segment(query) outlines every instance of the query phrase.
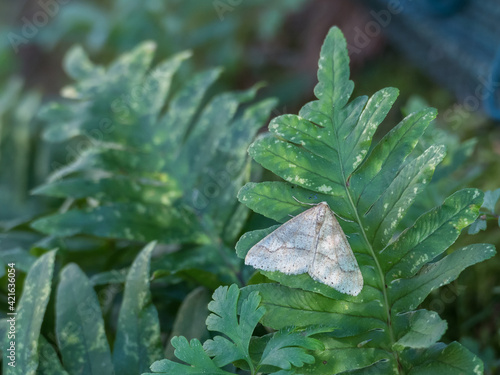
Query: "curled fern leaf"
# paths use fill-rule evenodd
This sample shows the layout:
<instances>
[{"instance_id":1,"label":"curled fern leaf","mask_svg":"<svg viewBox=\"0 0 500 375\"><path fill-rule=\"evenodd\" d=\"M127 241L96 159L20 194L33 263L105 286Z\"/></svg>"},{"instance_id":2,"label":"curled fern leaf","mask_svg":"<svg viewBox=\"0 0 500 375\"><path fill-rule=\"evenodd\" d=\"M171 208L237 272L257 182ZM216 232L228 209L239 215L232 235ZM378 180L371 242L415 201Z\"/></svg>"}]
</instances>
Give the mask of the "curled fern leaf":
<instances>
[{"instance_id":1,"label":"curled fern leaf","mask_svg":"<svg viewBox=\"0 0 500 375\"><path fill-rule=\"evenodd\" d=\"M316 203L326 201L337 214L351 222L340 221L361 268L365 285L361 293L355 297L344 295L312 279L306 274L293 276L275 272L262 272L269 278L282 284L259 284L243 288L243 294L259 292L266 310L262 323L277 330L290 325L304 327L313 324L328 324L332 330L320 336L326 350L315 351L316 363L305 367L307 373L321 374L344 373L354 374L379 373L390 374L423 373L425 368L451 373L478 373L482 367L481 361L456 342L449 345L438 343L447 326L434 312L416 309L431 291L456 279L462 270L495 254L493 246L485 244L472 245L443 256L444 252L455 242L462 229L476 220L483 198L482 193L474 189L461 190L449 197L442 205L422 214L411 227L400 232L400 224L418 195L424 190L445 153L444 145L432 145L421 152L415 149L419 138L436 115L434 109L424 109L409 115L372 148L372 138L378 126L384 119L397 97L397 90L391 88L380 90L370 98L362 97L349 101L353 88L350 80L346 42L338 28L332 28L322 48L318 73L319 82L314 91L318 99L305 105L297 115L286 115L275 118L269 126L271 134L263 137L250 146L249 153L261 165L283 178L286 182L251 183L240 189L239 200L255 211L280 222L307 209L297 201ZM243 258L247 251L270 231L266 230L245 234L237 246L237 254ZM453 364L457 355L467 359Z\"/></svg>"}]
</instances>

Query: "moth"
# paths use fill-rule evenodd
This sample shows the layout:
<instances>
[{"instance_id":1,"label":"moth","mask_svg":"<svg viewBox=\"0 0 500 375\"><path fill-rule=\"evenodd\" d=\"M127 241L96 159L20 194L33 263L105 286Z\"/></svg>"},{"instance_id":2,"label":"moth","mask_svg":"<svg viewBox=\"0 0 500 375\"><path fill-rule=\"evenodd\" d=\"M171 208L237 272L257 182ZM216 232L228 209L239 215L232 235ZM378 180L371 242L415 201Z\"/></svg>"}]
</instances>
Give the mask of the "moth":
<instances>
[{"instance_id":1,"label":"moth","mask_svg":"<svg viewBox=\"0 0 500 375\"><path fill-rule=\"evenodd\" d=\"M326 202L322 202L303 212L282 225L251 248L245 258L245 263L263 271L279 271L288 275L294 275L307 273L315 280L331 287L342 293L357 296L363 288L363 278L356 259L345 235L334 214Z\"/></svg>"}]
</instances>

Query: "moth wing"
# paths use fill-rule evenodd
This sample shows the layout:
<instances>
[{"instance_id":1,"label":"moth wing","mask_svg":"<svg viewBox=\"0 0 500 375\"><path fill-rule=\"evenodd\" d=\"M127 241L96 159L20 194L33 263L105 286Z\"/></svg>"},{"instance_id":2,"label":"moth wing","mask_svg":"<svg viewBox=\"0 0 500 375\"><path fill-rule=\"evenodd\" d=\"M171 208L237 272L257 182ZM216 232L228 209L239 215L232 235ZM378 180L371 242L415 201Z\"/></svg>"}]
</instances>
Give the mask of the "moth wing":
<instances>
[{"instance_id":1,"label":"moth wing","mask_svg":"<svg viewBox=\"0 0 500 375\"><path fill-rule=\"evenodd\" d=\"M317 234L320 226L316 224L318 220L317 209L318 208L314 207L298 215L282 225L251 248L248 252L245 258L245 264L253 266L255 268L267 271L279 271L291 275L299 274L308 272L313 259L313 251Z\"/></svg>"},{"instance_id":2,"label":"moth wing","mask_svg":"<svg viewBox=\"0 0 500 375\"><path fill-rule=\"evenodd\" d=\"M315 280L330 286L342 293L357 296L363 288L363 278L356 259L344 233L333 213L328 207L323 224L319 231L313 262L309 271L310 276Z\"/></svg>"}]
</instances>

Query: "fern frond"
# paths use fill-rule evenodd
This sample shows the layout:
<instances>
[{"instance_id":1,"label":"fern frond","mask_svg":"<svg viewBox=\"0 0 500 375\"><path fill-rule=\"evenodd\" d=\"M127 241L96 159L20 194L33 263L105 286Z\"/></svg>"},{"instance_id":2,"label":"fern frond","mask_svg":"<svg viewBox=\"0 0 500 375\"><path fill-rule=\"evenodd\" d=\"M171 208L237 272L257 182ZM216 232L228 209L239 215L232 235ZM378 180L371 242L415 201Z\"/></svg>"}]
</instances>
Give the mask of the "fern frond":
<instances>
[{"instance_id":1,"label":"fern frond","mask_svg":"<svg viewBox=\"0 0 500 375\"><path fill-rule=\"evenodd\" d=\"M251 209L279 222L306 209L298 201L317 203L325 200L339 216L353 221L340 223L349 240L362 272L365 286L357 297L347 296L311 279L308 275L286 275L279 272L261 272L266 276L282 285L268 283L249 286L243 289L243 296L258 291L266 311L261 323L276 330L291 325L303 327L326 322L332 331L320 336L326 350L315 353L316 363L307 367L306 373L319 374L346 373L420 373L424 368L441 369L443 373L479 371L482 365L478 359L457 343L446 345L437 343L447 326L434 312L416 309L431 291L456 279L462 270L495 254L493 246L485 244L472 245L446 255L442 255L455 241L463 228L471 224L477 218L483 197L479 190L467 189L456 192L441 205L421 215L412 226L401 231L400 224L417 197L429 183L436 167L445 155L444 145L433 145L420 152L415 150L419 138L436 115L435 109L423 109L409 115L372 148L372 139L377 127L384 119L397 97L397 90L391 88L380 90L369 99L362 97L349 101L353 88L350 80L346 44L341 32L332 27L324 43L319 61L318 84L314 90L317 100L305 105L297 115L286 115L275 118L269 127L271 134L258 139L250 148L249 154L263 166L282 178L287 182L250 183L241 189L238 199ZM241 257L271 230L264 230L245 234L237 245L237 253ZM456 368L452 363L457 354L465 357Z\"/></svg>"}]
</instances>

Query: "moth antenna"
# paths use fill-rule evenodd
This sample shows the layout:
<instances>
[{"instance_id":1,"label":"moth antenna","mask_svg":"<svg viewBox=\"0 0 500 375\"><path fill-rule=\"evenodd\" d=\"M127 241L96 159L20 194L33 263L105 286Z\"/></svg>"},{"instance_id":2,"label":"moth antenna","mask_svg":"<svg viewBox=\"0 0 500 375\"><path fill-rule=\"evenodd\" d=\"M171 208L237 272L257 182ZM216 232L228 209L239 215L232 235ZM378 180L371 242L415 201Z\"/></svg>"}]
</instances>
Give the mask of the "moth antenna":
<instances>
[{"instance_id":1,"label":"moth antenna","mask_svg":"<svg viewBox=\"0 0 500 375\"><path fill-rule=\"evenodd\" d=\"M333 211L332 211L335 216L342 220L346 222L355 222L352 220L350 220L342 217Z\"/></svg>"},{"instance_id":2,"label":"moth antenna","mask_svg":"<svg viewBox=\"0 0 500 375\"><path fill-rule=\"evenodd\" d=\"M309 203L303 202L297 199L296 197L292 196L293 199L297 202L304 205L315 206L319 205L317 204L319 203ZM346 222L355 222L352 220L350 220L342 217L336 213L332 210L333 214L339 218Z\"/></svg>"},{"instance_id":3,"label":"moth antenna","mask_svg":"<svg viewBox=\"0 0 500 375\"><path fill-rule=\"evenodd\" d=\"M297 202L304 205L315 206L318 204L316 203L309 203L303 202L297 199L296 197L292 196L293 199Z\"/></svg>"}]
</instances>

